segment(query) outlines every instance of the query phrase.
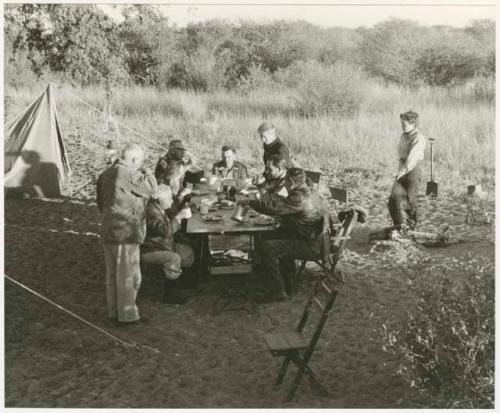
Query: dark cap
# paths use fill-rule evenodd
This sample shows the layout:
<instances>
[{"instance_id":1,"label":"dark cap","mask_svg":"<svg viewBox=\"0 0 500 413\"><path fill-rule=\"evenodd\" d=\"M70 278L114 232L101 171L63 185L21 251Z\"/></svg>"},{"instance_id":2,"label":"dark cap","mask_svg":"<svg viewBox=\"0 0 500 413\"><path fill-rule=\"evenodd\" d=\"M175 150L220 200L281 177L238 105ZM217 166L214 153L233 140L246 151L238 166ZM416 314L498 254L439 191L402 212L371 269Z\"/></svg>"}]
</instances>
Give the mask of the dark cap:
<instances>
[{"instance_id":1,"label":"dark cap","mask_svg":"<svg viewBox=\"0 0 500 413\"><path fill-rule=\"evenodd\" d=\"M305 171L301 168L296 168L295 167L287 169L286 177L293 183L293 187L297 187L306 184L307 178Z\"/></svg>"},{"instance_id":2,"label":"dark cap","mask_svg":"<svg viewBox=\"0 0 500 413\"><path fill-rule=\"evenodd\" d=\"M400 118L401 120L405 120L411 123L416 123L418 119L419 115L415 112L411 110L400 114Z\"/></svg>"},{"instance_id":3,"label":"dark cap","mask_svg":"<svg viewBox=\"0 0 500 413\"><path fill-rule=\"evenodd\" d=\"M173 150L177 149L182 150L187 150L182 141L178 139L173 139L175 140L170 141L168 148L169 150Z\"/></svg>"}]
</instances>

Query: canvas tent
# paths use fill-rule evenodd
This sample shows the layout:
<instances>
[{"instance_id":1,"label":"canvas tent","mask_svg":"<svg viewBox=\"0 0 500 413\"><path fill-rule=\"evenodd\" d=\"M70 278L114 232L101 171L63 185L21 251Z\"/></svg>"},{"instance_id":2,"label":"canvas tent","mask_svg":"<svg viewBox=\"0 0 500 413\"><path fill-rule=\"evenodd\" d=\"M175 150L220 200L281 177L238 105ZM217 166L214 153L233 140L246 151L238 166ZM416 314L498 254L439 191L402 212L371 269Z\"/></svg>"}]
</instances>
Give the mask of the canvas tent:
<instances>
[{"instance_id":1,"label":"canvas tent","mask_svg":"<svg viewBox=\"0 0 500 413\"><path fill-rule=\"evenodd\" d=\"M58 122L55 102L53 92L53 87L50 83L46 90L27 109L6 125L5 130L4 157L4 184L6 195L27 194L31 196L52 197L57 197L61 195L64 182L70 174L70 170Z\"/></svg>"}]
</instances>

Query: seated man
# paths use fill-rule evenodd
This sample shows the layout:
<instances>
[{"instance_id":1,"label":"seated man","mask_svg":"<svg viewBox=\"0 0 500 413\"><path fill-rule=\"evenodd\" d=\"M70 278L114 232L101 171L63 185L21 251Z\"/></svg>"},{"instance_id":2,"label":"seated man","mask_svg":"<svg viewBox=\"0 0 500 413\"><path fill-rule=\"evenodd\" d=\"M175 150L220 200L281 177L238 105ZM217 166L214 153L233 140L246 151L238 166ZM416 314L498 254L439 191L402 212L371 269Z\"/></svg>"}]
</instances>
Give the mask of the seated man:
<instances>
[{"instance_id":1,"label":"seated man","mask_svg":"<svg viewBox=\"0 0 500 413\"><path fill-rule=\"evenodd\" d=\"M158 184L164 184L170 186L172 192L173 202L169 216L173 217L183 206L184 197L190 193L189 189L184 187L184 179L186 171L192 164L192 160L188 153L186 148L181 140L175 139L170 142L167 154L160 158L155 169L155 174Z\"/></svg>"},{"instance_id":2,"label":"seated man","mask_svg":"<svg viewBox=\"0 0 500 413\"><path fill-rule=\"evenodd\" d=\"M175 282L179 277L182 271L182 267L186 268L192 266L194 259L194 252L190 246L184 243L174 242L174 233L179 229L181 220L185 217L182 209L171 222L165 210L169 208L173 203L171 188L163 184L160 184L157 191L151 198L146 205L146 222L147 228L145 241L141 247L141 260L148 264L162 266L165 277L165 286L163 300L166 303L182 304L187 300L175 291Z\"/></svg>"},{"instance_id":3,"label":"seated man","mask_svg":"<svg viewBox=\"0 0 500 413\"><path fill-rule=\"evenodd\" d=\"M272 156L267 160L263 180L258 181L257 185L260 190L261 194L266 193L276 193L283 196L287 195L285 184L285 180L288 162L286 158L278 154Z\"/></svg>"},{"instance_id":4,"label":"seated man","mask_svg":"<svg viewBox=\"0 0 500 413\"><path fill-rule=\"evenodd\" d=\"M299 168L289 168L286 174L285 187L288 193L286 197L273 193L264 194L260 200L245 201L258 212L269 215L279 217L281 221L280 239L266 239L262 241L263 265L269 276L268 293L258 300L262 302L281 301L286 299L285 283L282 272L283 268L294 268L294 260L299 259L304 259L309 256L317 254L320 249L321 243L320 237L323 226L323 220L327 209L320 196L308 186L305 172Z\"/></svg>"},{"instance_id":5,"label":"seated man","mask_svg":"<svg viewBox=\"0 0 500 413\"><path fill-rule=\"evenodd\" d=\"M213 164L212 173L213 175L217 175L223 178L246 179L248 178L248 174L246 166L240 162L236 160L236 149L232 146L226 145L222 147L222 160Z\"/></svg>"}]
</instances>

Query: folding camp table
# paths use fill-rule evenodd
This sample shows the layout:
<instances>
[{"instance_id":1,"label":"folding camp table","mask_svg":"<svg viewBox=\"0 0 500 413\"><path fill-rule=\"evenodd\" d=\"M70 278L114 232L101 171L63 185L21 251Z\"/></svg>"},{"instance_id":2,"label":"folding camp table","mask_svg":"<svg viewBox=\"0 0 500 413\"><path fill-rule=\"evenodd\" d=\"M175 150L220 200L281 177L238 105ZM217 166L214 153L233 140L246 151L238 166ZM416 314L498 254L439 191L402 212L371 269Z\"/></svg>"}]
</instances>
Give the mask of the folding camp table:
<instances>
[{"instance_id":1,"label":"folding camp table","mask_svg":"<svg viewBox=\"0 0 500 413\"><path fill-rule=\"evenodd\" d=\"M276 230L273 224L265 225L258 225L255 218L249 218L244 222L239 222L232 219L233 209L219 209L215 212L211 212L207 215L219 215L223 218L218 222L206 221L197 209L186 223L185 232L189 237L196 237L200 239L197 255L198 271L201 277L206 278L209 274L213 275L226 274L255 274L255 244L261 235L275 232ZM209 247L209 235L229 236L240 235L248 235L250 238L250 248L249 257L252 263L232 266L218 267L210 266L209 258L210 254ZM203 196L193 196L191 200L195 205L199 205Z\"/></svg>"}]
</instances>

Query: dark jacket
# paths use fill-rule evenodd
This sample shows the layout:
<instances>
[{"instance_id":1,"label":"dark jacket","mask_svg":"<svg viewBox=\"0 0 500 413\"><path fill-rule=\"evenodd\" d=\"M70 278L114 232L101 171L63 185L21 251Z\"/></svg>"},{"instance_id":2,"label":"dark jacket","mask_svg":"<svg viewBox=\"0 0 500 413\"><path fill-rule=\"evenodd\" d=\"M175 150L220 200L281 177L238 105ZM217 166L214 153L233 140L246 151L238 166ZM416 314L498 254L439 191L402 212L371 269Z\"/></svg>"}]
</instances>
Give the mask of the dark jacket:
<instances>
[{"instance_id":1,"label":"dark jacket","mask_svg":"<svg viewBox=\"0 0 500 413\"><path fill-rule=\"evenodd\" d=\"M101 239L104 244L139 244L144 241L145 233L145 202L156 190L156 179L151 175L145 175L128 167L120 161L108 168L98 177L96 190L97 194L97 205L102 214Z\"/></svg>"},{"instance_id":2,"label":"dark jacket","mask_svg":"<svg viewBox=\"0 0 500 413\"><path fill-rule=\"evenodd\" d=\"M219 175L223 178L246 179L248 178L248 174L247 167L239 161L234 161L233 166L229 171L226 167L224 161L221 161L214 163L212 169L212 174Z\"/></svg>"},{"instance_id":3,"label":"dark jacket","mask_svg":"<svg viewBox=\"0 0 500 413\"><path fill-rule=\"evenodd\" d=\"M269 179L267 177L265 181L262 185L258 186L263 189L268 193L277 193L279 192L285 187L286 175L283 176L278 178L273 179Z\"/></svg>"},{"instance_id":4,"label":"dark jacket","mask_svg":"<svg viewBox=\"0 0 500 413\"><path fill-rule=\"evenodd\" d=\"M317 240L323 228L323 221L327 208L319 195L306 185L292 192L286 197L275 194L266 194L259 200L250 201L250 206L260 213L279 217L282 224L281 230L291 238L296 238L310 240Z\"/></svg>"},{"instance_id":5,"label":"dark jacket","mask_svg":"<svg viewBox=\"0 0 500 413\"><path fill-rule=\"evenodd\" d=\"M141 253L157 251L175 251L175 247L172 226L171 222L165 211L164 211L156 200L151 199L146 206L146 225L147 227L146 238L141 248Z\"/></svg>"},{"instance_id":6,"label":"dark jacket","mask_svg":"<svg viewBox=\"0 0 500 413\"><path fill-rule=\"evenodd\" d=\"M287 167L291 167L291 163L290 154L289 148L277 137L270 145L264 144L264 156L263 154L264 166L267 162L272 156L277 154L282 156L283 158L287 159Z\"/></svg>"},{"instance_id":7,"label":"dark jacket","mask_svg":"<svg viewBox=\"0 0 500 413\"><path fill-rule=\"evenodd\" d=\"M174 190L180 190L183 185L183 182L186 169L188 168L190 164L186 164L181 160L177 160L170 157L168 153L160 158L155 168L155 176L159 184L163 184L171 186ZM172 180L176 180L176 183L172 182ZM172 194L175 196L177 193Z\"/></svg>"}]
</instances>

